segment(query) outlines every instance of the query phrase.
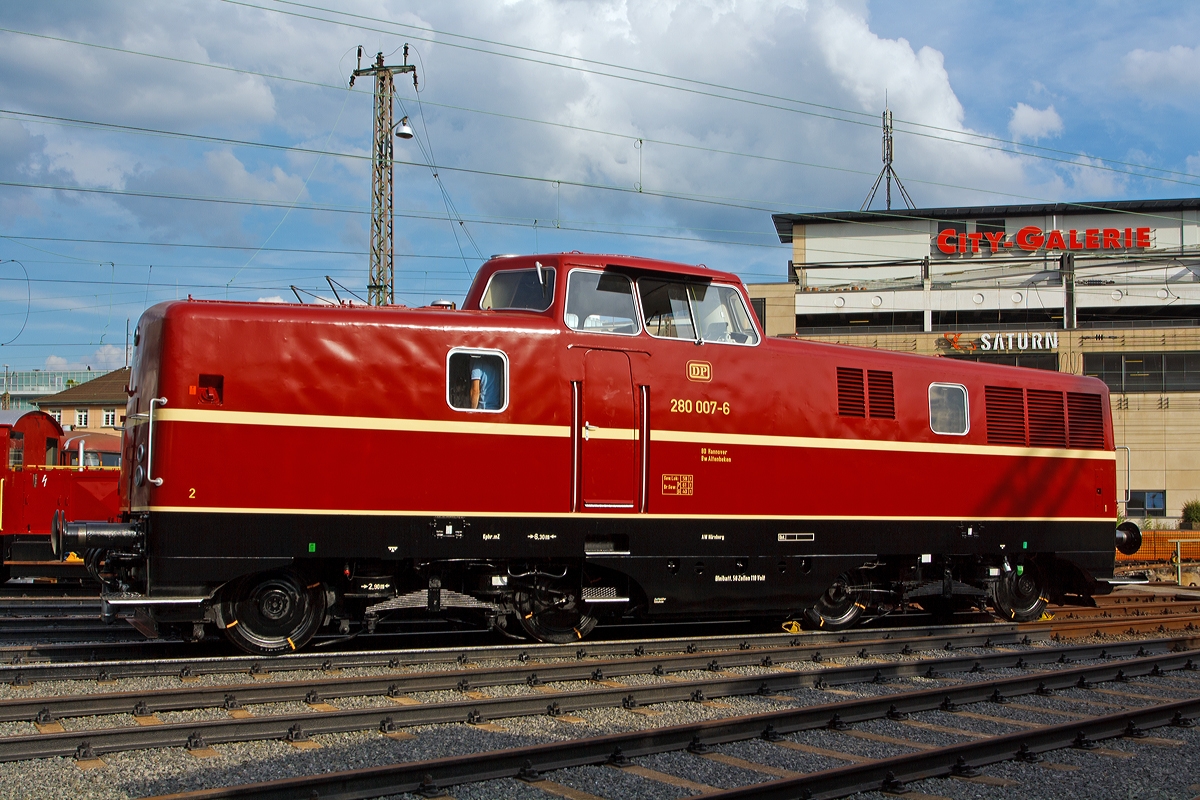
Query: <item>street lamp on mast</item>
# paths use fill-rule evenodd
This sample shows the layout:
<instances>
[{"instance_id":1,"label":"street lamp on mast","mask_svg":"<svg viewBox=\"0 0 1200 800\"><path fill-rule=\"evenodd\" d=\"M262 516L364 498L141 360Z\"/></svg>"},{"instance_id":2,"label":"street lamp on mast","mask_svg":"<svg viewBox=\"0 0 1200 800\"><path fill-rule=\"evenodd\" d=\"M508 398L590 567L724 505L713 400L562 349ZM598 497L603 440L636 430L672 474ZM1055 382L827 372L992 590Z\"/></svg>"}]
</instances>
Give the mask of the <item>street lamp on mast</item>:
<instances>
[{"instance_id":1,"label":"street lamp on mast","mask_svg":"<svg viewBox=\"0 0 1200 800\"><path fill-rule=\"evenodd\" d=\"M393 125L394 74L412 73L414 88L418 85L415 65L407 65L408 45L403 46L404 61L402 65L385 65L382 52L377 53L375 64L365 68L361 67L363 48L358 47L358 66L351 75L349 83L352 88L357 77L370 76L375 78L372 192L372 212L368 303L377 307L394 303L393 172L393 148L392 135L404 139L413 139L413 132L405 116L398 125Z\"/></svg>"}]
</instances>

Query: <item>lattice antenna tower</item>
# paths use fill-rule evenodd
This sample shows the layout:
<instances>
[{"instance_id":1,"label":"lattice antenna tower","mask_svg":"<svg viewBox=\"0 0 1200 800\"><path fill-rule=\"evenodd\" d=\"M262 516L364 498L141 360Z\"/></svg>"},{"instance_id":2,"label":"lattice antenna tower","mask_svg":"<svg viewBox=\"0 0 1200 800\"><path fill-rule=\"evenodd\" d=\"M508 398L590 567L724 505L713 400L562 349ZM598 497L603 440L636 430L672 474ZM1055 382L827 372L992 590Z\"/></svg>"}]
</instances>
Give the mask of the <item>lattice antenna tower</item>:
<instances>
[{"instance_id":1,"label":"lattice antenna tower","mask_svg":"<svg viewBox=\"0 0 1200 800\"><path fill-rule=\"evenodd\" d=\"M893 178L900 194L908 208L916 209L914 204L893 167L894 146L893 141L893 120L892 113L885 103L885 109L882 115L883 134L882 145L882 153L883 167L859 211L867 210L873 201L881 182L886 183L886 207L889 211L892 206L892 184Z\"/></svg>"},{"instance_id":2,"label":"lattice antenna tower","mask_svg":"<svg viewBox=\"0 0 1200 800\"><path fill-rule=\"evenodd\" d=\"M349 83L352 88L357 77L370 76L375 79L372 190L372 211L369 276L367 286L369 304L378 306L389 305L394 302L394 293L393 132L400 138L413 138L406 116L397 127L393 124L394 75L401 73L412 73L414 86L418 86L415 65L407 65L408 45L403 46L404 64L385 66L383 52L378 52L374 64L366 68L361 67L363 48L358 46L358 66L351 75Z\"/></svg>"}]
</instances>

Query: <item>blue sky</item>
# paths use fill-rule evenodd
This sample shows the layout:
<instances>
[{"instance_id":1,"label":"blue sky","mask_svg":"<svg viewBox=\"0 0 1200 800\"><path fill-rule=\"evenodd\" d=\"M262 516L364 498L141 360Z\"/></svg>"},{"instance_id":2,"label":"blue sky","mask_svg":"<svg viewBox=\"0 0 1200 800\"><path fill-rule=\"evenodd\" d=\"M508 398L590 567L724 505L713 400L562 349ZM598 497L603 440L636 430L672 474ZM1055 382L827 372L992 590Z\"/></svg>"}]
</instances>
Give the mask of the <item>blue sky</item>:
<instances>
[{"instance_id":1,"label":"blue sky","mask_svg":"<svg viewBox=\"0 0 1200 800\"><path fill-rule=\"evenodd\" d=\"M370 186L371 82L345 88L358 44L395 62L408 41L422 90L399 81L398 97L418 136L396 147L396 301L411 305L462 297L481 258L495 253L576 250L648 255L731 270L751 281L782 280L790 250L775 238L770 212L858 209L880 166L878 118L886 96L897 120L896 167L918 206L1196 196L1200 173L1197 109L1200 92L1200 5L1170 3L774 2L444 2L224 0L0 3L0 354L12 368L107 368L123 364L125 324L154 302L180 297L294 301L291 285L328 298L326 276L361 293L366 282Z\"/></svg>"}]
</instances>

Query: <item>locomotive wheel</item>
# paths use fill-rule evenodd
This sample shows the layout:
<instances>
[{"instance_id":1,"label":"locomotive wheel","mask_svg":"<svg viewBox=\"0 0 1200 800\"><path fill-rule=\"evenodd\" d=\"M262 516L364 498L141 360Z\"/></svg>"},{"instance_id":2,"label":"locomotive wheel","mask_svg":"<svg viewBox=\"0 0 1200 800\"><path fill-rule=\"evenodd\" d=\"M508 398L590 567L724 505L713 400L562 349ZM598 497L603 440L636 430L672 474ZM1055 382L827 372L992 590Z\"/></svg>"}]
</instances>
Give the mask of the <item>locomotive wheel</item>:
<instances>
[{"instance_id":1,"label":"locomotive wheel","mask_svg":"<svg viewBox=\"0 0 1200 800\"><path fill-rule=\"evenodd\" d=\"M219 608L221 625L228 640L247 653L270 655L297 650L309 642L323 623L325 608L325 594L321 584L308 582L291 570L246 576L223 590Z\"/></svg>"},{"instance_id":2,"label":"locomotive wheel","mask_svg":"<svg viewBox=\"0 0 1200 800\"><path fill-rule=\"evenodd\" d=\"M562 593L543 591L540 587L531 592L521 592L516 595L517 619L521 627L529 637L539 641L551 643L572 643L585 637L596 627L598 620L586 612L578 598L581 593L577 587L571 592Z\"/></svg>"},{"instance_id":3,"label":"locomotive wheel","mask_svg":"<svg viewBox=\"0 0 1200 800\"><path fill-rule=\"evenodd\" d=\"M992 591L992 601L997 614L1005 619L1018 622L1027 622L1037 620L1041 618L1048 602L1048 583L1042 570L1034 563L1025 564L1020 575L1015 571L1010 572L995 585Z\"/></svg>"},{"instance_id":4,"label":"locomotive wheel","mask_svg":"<svg viewBox=\"0 0 1200 800\"><path fill-rule=\"evenodd\" d=\"M814 605L805 611L805 620L811 627L823 630L839 630L850 627L859 621L865 609L865 594L852 587L862 584L862 574L856 571L841 574Z\"/></svg>"}]
</instances>

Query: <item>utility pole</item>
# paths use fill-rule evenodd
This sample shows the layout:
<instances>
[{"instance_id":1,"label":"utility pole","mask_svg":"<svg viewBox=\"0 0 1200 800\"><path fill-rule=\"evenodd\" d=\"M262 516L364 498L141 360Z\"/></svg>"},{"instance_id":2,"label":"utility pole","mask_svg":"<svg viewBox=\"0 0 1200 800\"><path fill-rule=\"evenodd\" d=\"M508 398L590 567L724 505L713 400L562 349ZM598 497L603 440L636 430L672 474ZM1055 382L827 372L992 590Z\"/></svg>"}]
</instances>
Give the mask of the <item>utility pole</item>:
<instances>
[{"instance_id":1,"label":"utility pole","mask_svg":"<svg viewBox=\"0 0 1200 800\"><path fill-rule=\"evenodd\" d=\"M413 73L414 88L418 84L414 65L407 65L408 45L404 44L404 65L385 66L382 52L377 53L375 64L366 68L361 67L362 47L358 47L358 68L352 73L349 84L352 88L357 77L370 76L375 78L372 193L372 209L370 267L367 287L369 304L378 306L391 305L394 300L393 182L393 121L394 75L398 73ZM413 138L405 117L395 135L403 138Z\"/></svg>"},{"instance_id":2,"label":"utility pole","mask_svg":"<svg viewBox=\"0 0 1200 800\"><path fill-rule=\"evenodd\" d=\"M894 153L893 146L893 121L892 112L886 106L882 116L883 128L882 157L884 165L861 208L860 211L867 210L872 202L881 182L886 179L886 209L891 210L892 196L891 186L893 177L898 189L908 208L916 208L914 204L901 182L892 165Z\"/></svg>"}]
</instances>

